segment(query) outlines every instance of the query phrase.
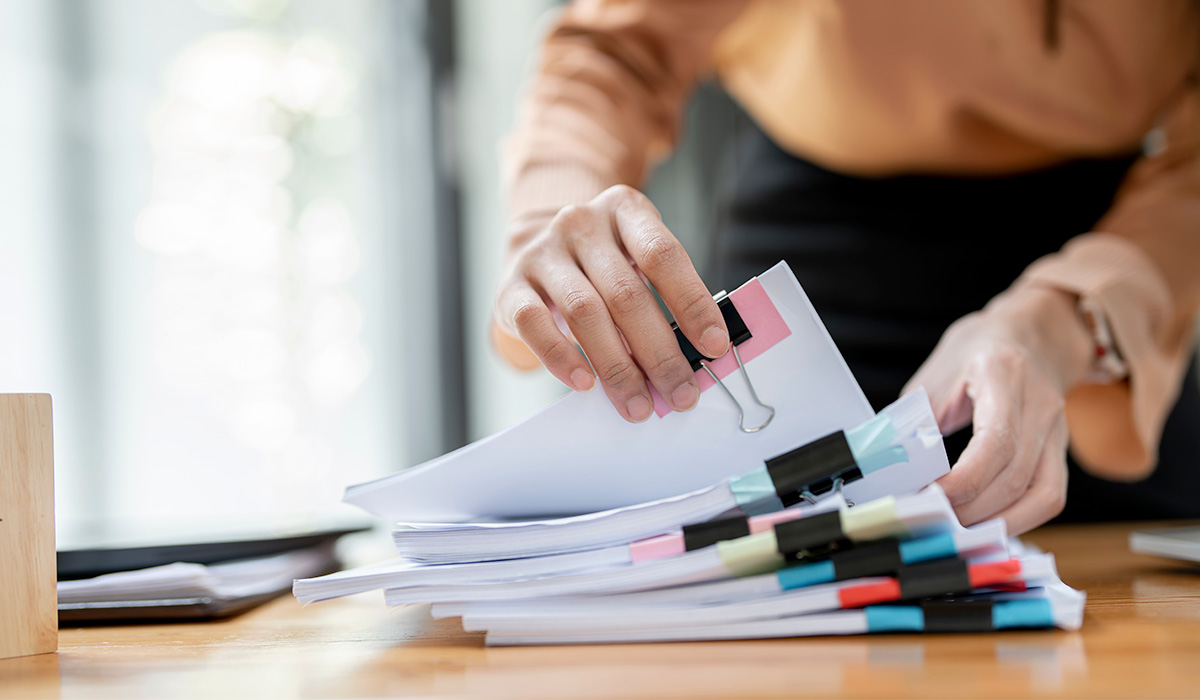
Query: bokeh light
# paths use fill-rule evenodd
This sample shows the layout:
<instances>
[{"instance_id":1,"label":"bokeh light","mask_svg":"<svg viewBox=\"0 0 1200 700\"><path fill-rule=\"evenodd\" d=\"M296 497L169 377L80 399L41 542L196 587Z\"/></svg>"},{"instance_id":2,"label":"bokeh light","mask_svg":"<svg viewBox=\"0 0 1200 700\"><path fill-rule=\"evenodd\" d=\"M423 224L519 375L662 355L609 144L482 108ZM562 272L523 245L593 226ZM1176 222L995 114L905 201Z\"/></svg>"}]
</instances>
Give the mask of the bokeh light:
<instances>
[{"instance_id":1,"label":"bokeh light","mask_svg":"<svg viewBox=\"0 0 1200 700\"><path fill-rule=\"evenodd\" d=\"M281 478L329 473L334 457L321 423L351 399L371 374L371 359L362 338L363 311L351 288L361 266L360 232L334 178L319 177L357 144L359 124L351 109L356 87L339 48L321 37L308 35L291 39L258 30L212 33L184 49L166 72L164 94L148 118L148 134L154 150L153 196L136 221L134 237L155 258L155 279L150 302L152 317L151 361L172 388L226 416L231 433L245 446L260 453ZM214 0L203 5L216 12L260 19L276 16L286 3L263 0Z\"/></svg>"}]
</instances>

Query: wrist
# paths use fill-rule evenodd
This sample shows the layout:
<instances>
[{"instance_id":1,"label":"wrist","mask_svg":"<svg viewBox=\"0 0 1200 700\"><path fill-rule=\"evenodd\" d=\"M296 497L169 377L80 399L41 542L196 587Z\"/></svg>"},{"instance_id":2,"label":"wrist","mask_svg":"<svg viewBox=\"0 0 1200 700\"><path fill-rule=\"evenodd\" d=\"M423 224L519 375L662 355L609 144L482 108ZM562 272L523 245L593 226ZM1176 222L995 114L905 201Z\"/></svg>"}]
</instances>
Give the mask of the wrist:
<instances>
[{"instance_id":1,"label":"wrist","mask_svg":"<svg viewBox=\"0 0 1200 700\"><path fill-rule=\"evenodd\" d=\"M1057 379L1064 394L1075 386L1083 382L1091 370L1094 358L1094 345L1091 335L1078 310L1078 295L1054 287L1038 285L1024 285L1005 292L990 303L986 310L1003 318L1027 348L1046 363Z\"/></svg>"}]
</instances>

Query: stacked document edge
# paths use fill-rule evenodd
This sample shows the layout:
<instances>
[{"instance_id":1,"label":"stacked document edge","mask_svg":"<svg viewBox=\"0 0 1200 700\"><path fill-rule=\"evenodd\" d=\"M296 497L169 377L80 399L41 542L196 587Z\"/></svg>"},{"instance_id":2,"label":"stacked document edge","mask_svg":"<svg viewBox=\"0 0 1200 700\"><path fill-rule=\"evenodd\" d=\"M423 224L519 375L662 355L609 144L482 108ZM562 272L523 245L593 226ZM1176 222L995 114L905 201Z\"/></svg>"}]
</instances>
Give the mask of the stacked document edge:
<instances>
[{"instance_id":1,"label":"stacked document edge","mask_svg":"<svg viewBox=\"0 0 1200 700\"><path fill-rule=\"evenodd\" d=\"M811 469L773 459L761 470L673 498L571 518L499 524L404 524L393 533L401 560L296 582L293 593L304 603L383 588L388 605L432 603L434 617L461 617L466 630L484 631L492 645L607 643L736 639L892 632L988 631L1015 628L1079 628L1085 596L1061 582L1051 556L1027 550L1007 538L1002 520L962 528L940 488L928 483L929 471L912 470L905 494L849 505L836 487L842 478L871 478L873 472L904 469L906 456L923 449L945 457L939 436L930 448L931 413L923 393L902 399L888 421L886 411L839 440L851 468L842 465L819 493ZM924 419L911 419L916 406Z\"/></svg>"}]
</instances>

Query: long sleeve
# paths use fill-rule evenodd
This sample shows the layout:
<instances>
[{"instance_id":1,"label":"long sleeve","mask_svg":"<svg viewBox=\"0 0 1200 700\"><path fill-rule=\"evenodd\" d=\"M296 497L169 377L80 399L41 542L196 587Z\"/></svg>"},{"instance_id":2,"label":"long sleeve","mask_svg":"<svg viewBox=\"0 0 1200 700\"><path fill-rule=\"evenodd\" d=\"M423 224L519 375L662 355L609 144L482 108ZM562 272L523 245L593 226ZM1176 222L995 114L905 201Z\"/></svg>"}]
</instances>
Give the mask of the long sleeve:
<instances>
[{"instance_id":1,"label":"long sleeve","mask_svg":"<svg viewBox=\"0 0 1200 700\"><path fill-rule=\"evenodd\" d=\"M1193 326L1200 303L1200 95L1194 82L1177 100L1164 121L1165 147L1137 162L1119 192L1114 205L1092 233L1074 239L1061 252L1038 261L1028 269L1021 282L1049 284L1076 292L1096 301L1108 317L1116 344L1131 371L1127 383L1079 387L1067 397L1067 414L1071 429L1073 455L1099 476L1128 479L1142 477L1155 467L1159 439L1166 419L1177 398L1193 346Z\"/></svg>"},{"instance_id":2,"label":"long sleeve","mask_svg":"<svg viewBox=\"0 0 1200 700\"><path fill-rule=\"evenodd\" d=\"M573 3L561 13L544 43L540 64L527 93L518 127L507 142L506 165L511 218L556 211L564 205L586 201L613 184L640 185L652 161L663 156L675 142L684 103L695 81L708 67L711 45L745 3L720 0L586 0Z\"/></svg>"},{"instance_id":3,"label":"long sleeve","mask_svg":"<svg viewBox=\"0 0 1200 700\"><path fill-rule=\"evenodd\" d=\"M562 13L548 36L505 160L511 218L517 220L589 199L612 184L641 185L648 169L675 141L685 100L696 79L712 69L771 137L790 151L851 175L1012 173L1084 157L1102 157L1124 152L1156 121L1164 108L1165 147L1135 164L1109 213L1088 233L1030 267L1017 284L1048 284L1089 297L1102 307L1132 374L1126 383L1076 388L1066 400L1074 455L1099 475L1115 478L1143 477L1156 463L1159 439L1191 354L1193 321L1200 304L1200 95L1194 82L1181 90L1182 77L1195 69L1199 20L1192 0L1074 3L1065 14L1058 51L1046 51L1040 3L911 1L903 3L739 0L577 0Z\"/></svg>"}]
</instances>

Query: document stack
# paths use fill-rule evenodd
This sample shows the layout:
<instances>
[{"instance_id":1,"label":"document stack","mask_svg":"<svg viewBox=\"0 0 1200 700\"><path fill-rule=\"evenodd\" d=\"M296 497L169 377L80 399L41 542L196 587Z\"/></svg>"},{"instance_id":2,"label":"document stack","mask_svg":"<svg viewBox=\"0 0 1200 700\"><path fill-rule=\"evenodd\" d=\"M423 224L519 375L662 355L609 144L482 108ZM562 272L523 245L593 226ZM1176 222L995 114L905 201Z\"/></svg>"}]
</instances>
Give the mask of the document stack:
<instances>
[{"instance_id":1,"label":"document stack","mask_svg":"<svg viewBox=\"0 0 1200 700\"><path fill-rule=\"evenodd\" d=\"M874 415L788 267L781 264L719 301L737 350L715 361L693 355L703 389L700 407L685 415L663 411L643 425L625 424L598 393L574 394L508 430L397 476L348 489L346 500L381 514L403 517L393 533L399 560L295 582L293 593L304 603L383 588L388 605L431 604L434 617L461 617L464 630L485 632L490 645L579 644L739 639L900 632L990 631L1012 628L1078 628L1085 596L1060 582L1053 558L1008 538L1001 519L963 528L935 480L949 470L941 435L924 392L916 391ZM587 514L536 518L565 509Z\"/></svg>"},{"instance_id":2,"label":"document stack","mask_svg":"<svg viewBox=\"0 0 1200 700\"><path fill-rule=\"evenodd\" d=\"M89 522L66 520L58 532L57 573L58 614L60 623L107 623L141 621L214 619L233 616L287 593L296 578L323 575L342 567L335 550L339 538L368 528L361 520L340 517L316 519L307 515L299 522L254 518L213 523L182 520L109 520L102 529Z\"/></svg>"}]
</instances>

